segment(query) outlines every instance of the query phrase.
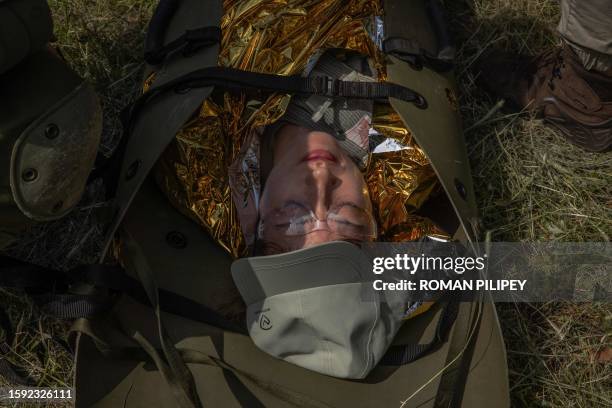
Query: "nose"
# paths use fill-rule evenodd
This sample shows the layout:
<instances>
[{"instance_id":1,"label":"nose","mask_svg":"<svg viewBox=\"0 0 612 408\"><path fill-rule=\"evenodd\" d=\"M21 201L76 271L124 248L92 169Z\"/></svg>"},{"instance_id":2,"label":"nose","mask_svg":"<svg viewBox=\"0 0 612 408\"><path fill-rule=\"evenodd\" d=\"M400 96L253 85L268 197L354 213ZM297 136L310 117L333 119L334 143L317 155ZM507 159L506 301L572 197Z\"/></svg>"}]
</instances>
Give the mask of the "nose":
<instances>
[{"instance_id":1,"label":"nose","mask_svg":"<svg viewBox=\"0 0 612 408\"><path fill-rule=\"evenodd\" d=\"M324 161L317 161L310 164L310 168L311 172L309 177L312 181L314 197L312 197L312 207L318 219L322 220L326 218L331 201L331 192L340 184L340 180L334 173L334 171L328 162Z\"/></svg>"}]
</instances>

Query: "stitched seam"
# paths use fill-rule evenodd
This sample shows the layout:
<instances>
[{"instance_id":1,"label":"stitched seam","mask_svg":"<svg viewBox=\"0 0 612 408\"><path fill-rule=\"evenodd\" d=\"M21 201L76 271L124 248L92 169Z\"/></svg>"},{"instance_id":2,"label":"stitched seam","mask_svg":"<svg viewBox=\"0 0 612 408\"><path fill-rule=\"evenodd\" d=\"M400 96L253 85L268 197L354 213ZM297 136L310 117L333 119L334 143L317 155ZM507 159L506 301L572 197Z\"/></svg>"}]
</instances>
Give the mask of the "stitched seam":
<instances>
[{"instance_id":1,"label":"stitched seam","mask_svg":"<svg viewBox=\"0 0 612 408\"><path fill-rule=\"evenodd\" d=\"M365 350L365 357L366 365L360 375L362 378L366 373L371 364L374 358L373 353L371 353L371 345L373 337L374 330L378 322L380 317L379 308L379 303L377 298L374 302L375 314L375 318L369 332Z\"/></svg>"},{"instance_id":2,"label":"stitched seam","mask_svg":"<svg viewBox=\"0 0 612 408\"><path fill-rule=\"evenodd\" d=\"M257 265L258 269L270 270L274 270L281 269L284 267L303 264L313 260L338 259L349 263L353 265L358 265L358 263L353 261L351 258L338 256L336 254L318 255L314 254L298 260L281 262L274 265Z\"/></svg>"}]
</instances>

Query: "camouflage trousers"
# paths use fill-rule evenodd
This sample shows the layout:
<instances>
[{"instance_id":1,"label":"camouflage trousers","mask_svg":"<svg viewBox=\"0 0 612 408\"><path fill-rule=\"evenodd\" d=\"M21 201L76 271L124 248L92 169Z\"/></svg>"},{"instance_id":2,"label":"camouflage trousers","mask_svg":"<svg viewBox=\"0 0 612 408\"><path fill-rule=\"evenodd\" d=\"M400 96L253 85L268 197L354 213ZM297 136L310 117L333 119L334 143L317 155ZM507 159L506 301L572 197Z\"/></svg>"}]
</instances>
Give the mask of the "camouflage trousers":
<instances>
[{"instance_id":1,"label":"camouflage trousers","mask_svg":"<svg viewBox=\"0 0 612 408\"><path fill-rule=\"evenodd\" d=\"M562 37L569 43L580 58L586 69L593 69L601 71L606 71L612 69L612 0L561 0L561 18L558 29Z\"/></svg>"}]
</instances>

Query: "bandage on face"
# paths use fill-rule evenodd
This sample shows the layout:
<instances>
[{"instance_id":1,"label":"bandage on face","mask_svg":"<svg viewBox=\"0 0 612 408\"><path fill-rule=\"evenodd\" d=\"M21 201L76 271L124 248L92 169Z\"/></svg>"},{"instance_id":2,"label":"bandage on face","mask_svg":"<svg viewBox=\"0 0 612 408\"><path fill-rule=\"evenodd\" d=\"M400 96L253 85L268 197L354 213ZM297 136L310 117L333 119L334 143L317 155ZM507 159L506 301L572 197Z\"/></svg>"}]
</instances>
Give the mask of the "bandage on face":
<instances>
[{"instance_id":1,"label":"bandage on face","mask_svg":"<svg viewBox=\"0 0 612 408\"><path fill-rule=\"evenodd\" d=\"M354 203L346 202L329 209L324 220L317 218L313 210L298 202L290 201L281 208L275 210L260 220L258 227L259 238L266 239L266 233L273 230L286 236L302 236L316 231L327 230L345 238L363 241L374 239L377 234L376 222L372 214Z\"/></svg>"}]
</instances>

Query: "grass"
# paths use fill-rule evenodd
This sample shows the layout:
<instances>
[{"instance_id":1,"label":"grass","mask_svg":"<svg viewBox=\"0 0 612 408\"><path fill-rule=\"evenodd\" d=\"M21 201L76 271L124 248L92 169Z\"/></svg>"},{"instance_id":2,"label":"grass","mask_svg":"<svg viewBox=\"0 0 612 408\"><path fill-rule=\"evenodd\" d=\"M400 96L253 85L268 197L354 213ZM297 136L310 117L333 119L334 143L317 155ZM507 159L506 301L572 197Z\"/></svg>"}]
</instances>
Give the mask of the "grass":
<instances>
[{"instance_id":1,"label":"grass","mask_svg":"<svg viewBox=\"0 0 612 408\"><path fill-rule=\"evenodd\" d=\"M476 59L490 49L506 49L533 55L559 43L555 30L559 17L558 2L545 0L475 0L450 3L453 29L460 45L458 59L458 78L461 91L460 102L478 201L484 224L491 231L495 241L566 241L570 242L609 241L612 230L612 155L587 153L565 142L563 138L535 119L525 115L500 113L498 102L490 99L477 85ZM523 304L497 304L507 349L513 406L570 407L612 406L612 371L609 364L595 361L598 351L610 344L612 309L609 304L574 304L567 303Z\"/></svg>"},{"instance_id":2,"label":"grass","mask_svg":"<svg viewBox=\"0 0 612 408\"><path fill-rule=\"evenodd\" d=\"M459 46L457 72L462 113L479 206L486 227L497 241L609 241L612 230L612 155L587 153L565 142L563 138L530 116L502 113L498 104L478 88L475 64L479 56L491 49L499 48L534 54L559 43L554 30L559 17L558 3L552 0L462 0L447 2L452 30ZM602 348L611 346L612 310L609 304L548 303L544 304L499 304L498 308L508 352L512 406L527 407L595 407L612 405L612 372L610 363L597 362L598 353ZM147 22L153 7L153 0L51 0L58 41L63 53L78 72L92 82L101 96L105 114L102 151L110 152L120 136L118 113L138 92L142 65L142 43ZM35 228L11 250L13 255L41 264L62 268L93 261L98 251L101 233L94 210L102 205L99 185L92 185L79 206L67 219ZM52 335L64 336L68 325L41 316L18 294L3 291L0 300L18 326L17 336L8 359L21 366L44 386L64 386L72 382L71 356L47 338Z\"/></svg>"}]
</instances>

